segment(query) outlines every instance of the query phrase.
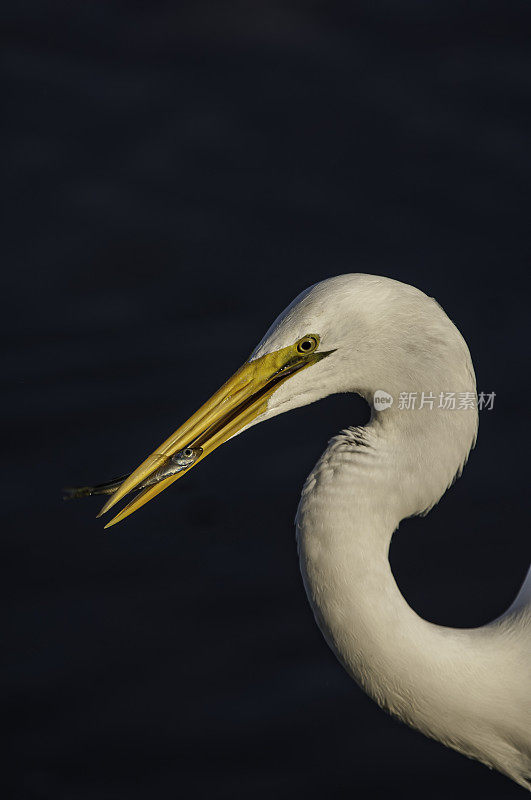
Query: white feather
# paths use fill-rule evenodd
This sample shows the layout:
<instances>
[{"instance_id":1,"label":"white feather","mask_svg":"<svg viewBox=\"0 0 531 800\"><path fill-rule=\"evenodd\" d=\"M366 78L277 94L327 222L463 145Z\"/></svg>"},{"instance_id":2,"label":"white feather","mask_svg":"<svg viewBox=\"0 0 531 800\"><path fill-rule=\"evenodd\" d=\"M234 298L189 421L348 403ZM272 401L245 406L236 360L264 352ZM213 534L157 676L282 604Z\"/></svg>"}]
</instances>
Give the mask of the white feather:
<instances>
[{"instance_id":1,"label":"white feather","mask_svg":"<svg viewBox=\"0 0 531 800\"><path fill-rule=\"evenodd\" d=\"M336 352L287 381L271 396L267 410L255 423L337 392L359 392L372 406L371 422L364 428L346 429L332 440L304 485L296 522L301 569L308 597L325 638L349 673L383 708L433 738L504 773L524 787L531 789L531 580L529 576L512 606L502 617L479 629L459 630L434 625L420 618L407 604L393 578L388 559L390 539L403 518L430 510L462 470L475 441L478 421L477 410L428 408L400 411L397 401L400 392L432 393L438 399L440 392L475 393L475 376L465 340L436 301L411 286L377 276L354 274L329 279L303 292L277 319L253 353L253 358L292 344L307 332L320 335L319 350ZM394 396L392 407L378 412L371 401L378 388Z\"/></svg>"}]
</instances>

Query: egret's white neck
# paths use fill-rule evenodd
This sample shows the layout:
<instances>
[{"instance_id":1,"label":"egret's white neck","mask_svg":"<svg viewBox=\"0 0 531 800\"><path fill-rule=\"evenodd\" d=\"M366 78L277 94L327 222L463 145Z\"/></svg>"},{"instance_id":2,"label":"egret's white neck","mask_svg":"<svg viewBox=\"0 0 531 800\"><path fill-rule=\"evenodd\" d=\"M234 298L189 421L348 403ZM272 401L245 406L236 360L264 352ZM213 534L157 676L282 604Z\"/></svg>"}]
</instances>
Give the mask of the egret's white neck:
<instances>
[{"instance_id":1,"label":"egret's white neck","mask_svg":"<svg viewBox=\"0 0 531 800\"><path fill-rule=\"evenodd\" d=\"M498 660L503 656L493 644L492 626L472 631L443 628L424 621L413 611L402 596L392 574L388 558L390 540L401 519L429 508L439 499L466 458L474 433L464 442L461 429L456 432L454 462L439 463L431 454L452 451L452 425L464 423L429 411L414 418L404 411L403 418L379 415L364 429L349 429L333 439L305 483L297 516L297 535L303 579L317 622L329 644L352 677L383 707L433 737L505 772L510 744L498 738L479 748L478 731L485 730L484 740L489 740L490 722L488 715L496 713L495 705L510 702L500 690L500 669L510 674L511 666ZM415 436L419 447L403 447L405 437ZM495 696L499 697L485 706L482 695ZM499 707L498 714L511 716L513 711ZM445 447L439 447L438 437L445 437ZM452 414L476 413L456 410Z\"/></svg>"}]
</instances>

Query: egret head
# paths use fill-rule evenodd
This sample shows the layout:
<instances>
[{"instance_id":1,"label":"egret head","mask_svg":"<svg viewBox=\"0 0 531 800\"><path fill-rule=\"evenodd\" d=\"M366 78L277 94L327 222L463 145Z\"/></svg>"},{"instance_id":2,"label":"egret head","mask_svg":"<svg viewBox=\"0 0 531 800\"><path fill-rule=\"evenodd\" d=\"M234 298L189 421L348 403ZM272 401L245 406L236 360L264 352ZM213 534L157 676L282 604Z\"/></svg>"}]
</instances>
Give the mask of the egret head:
<instances>
[{"instance_id":1,"label":"egret head","mask_svg":"<svg viewBox=\"0 0 531 800\"><path fill-rule=\"evenodd\" d=\"M326 353L327 357L315 362L311 369L293 374L289 381L281 384L270 397L267 407L258 418L249 424L255 424L285 411L308 404L334 393L356 392L366 399L374 414L373 393L380 388L398 397L399 392L461 386L473 375L471 359L464 339L436 301L414 287L388 278L357 273L334 277L319 283L302 292L276 319L249 358L258 359L304 339L309 334L318 337L317 354Z\"/></svg>"},{"instance_id":2,"label":"egret head","mask_svg":"<svg viewBox=\"0 0 531 800\"><path fill-rule=\"evenodd\" d=\"M252 425L294 408L309 404L332 393L356 391L371 402L374 391L380 388L394 394L402 386L406 391L430 374L437 386L459 371L457 382L473 373L467 347L460 334L437 303L415 288L390 279L362 274L351 274L328 279L302 292L277 318L246 362L199 410L152 453L121 485L104 506L101 513L105 512L157 471L164 475L164 466L176 452L188 447L202 448L202 455L189 467L142 490L109 524L120 521L161 492L220 445Z\"/></svg>"}]
</instances>

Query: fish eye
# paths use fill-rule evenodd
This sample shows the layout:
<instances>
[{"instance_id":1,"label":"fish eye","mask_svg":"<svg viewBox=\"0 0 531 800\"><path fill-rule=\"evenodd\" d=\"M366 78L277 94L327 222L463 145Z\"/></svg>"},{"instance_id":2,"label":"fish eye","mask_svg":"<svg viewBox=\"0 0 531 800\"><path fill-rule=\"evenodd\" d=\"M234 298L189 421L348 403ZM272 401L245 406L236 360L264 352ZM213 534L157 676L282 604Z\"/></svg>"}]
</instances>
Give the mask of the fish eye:
<instances>
[{"instance_id":1,"label":"fish eye","mask_svg":"<svg viewBox=\"0 0 531 800\"><path fill-rule=\"evenodd\" d=\"M313 335L306 335L298 341L296 346L297 350L300 354L306 355L314 351L318 345L319 342L317 337Z\"/></svg>"},{"instance_id":2,"label":"fish eye","mask_svg":"<svg viewBox=\"0 0 531 800\"><path fill-rule=\"evenodd\" d=\"M185 448L182 452L184 457L189 458L193 456L194 454L194 450L193 452L192 448L188 447L189 448Z\"/></svg>"}]
</instances>

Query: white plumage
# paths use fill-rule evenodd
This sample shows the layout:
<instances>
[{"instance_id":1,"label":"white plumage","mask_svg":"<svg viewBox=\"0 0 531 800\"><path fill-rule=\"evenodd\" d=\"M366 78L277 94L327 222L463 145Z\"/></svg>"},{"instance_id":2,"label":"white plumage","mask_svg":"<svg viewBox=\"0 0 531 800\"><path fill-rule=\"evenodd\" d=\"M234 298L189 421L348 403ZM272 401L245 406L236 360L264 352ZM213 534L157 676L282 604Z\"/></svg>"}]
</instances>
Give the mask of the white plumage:
<instances>
[{"instance_id":1,"label":"white plumage","mask_svg":"<svg viewBox=\"0 0 531 800\"><path fill-rule=\"evenodd\" d=\"M271 396L267 411L252 424L333 393L349 391L360 393L371 404L372 416L367 427L348 429L333 438L304 485L296 522L301 571L317 623L337 657L360 686L384 708L423 733L498 770L526 788L531 788L531 572L511 608L500 618L479 629L454 629L427 623L410 608L397 587L388 561L389 540L403 518L428 512L461 472L477 434L477 409L438 409L439 392L475 393L475 376L465 340L436 301L411 286L380 277L356 274L329 279L302 293L277 319L253 354L254 358L284 347L309 331L320 333L322 350L336 350L330 356L290 379ZM396 402L400 392L432 393L437 398L433 408L400 411ZM378 388L394 396L394 405L379 412L373 408L373 394Z\"/></svg>"}]
</instances>

